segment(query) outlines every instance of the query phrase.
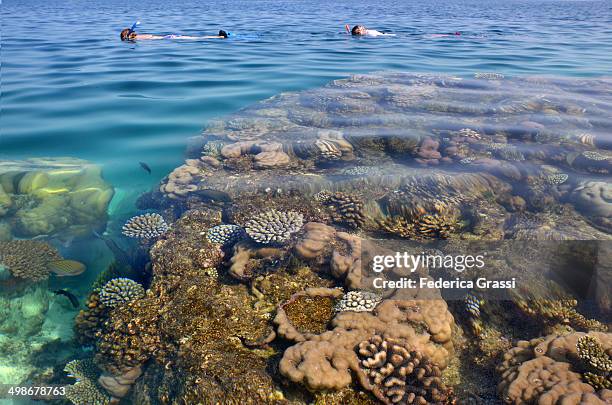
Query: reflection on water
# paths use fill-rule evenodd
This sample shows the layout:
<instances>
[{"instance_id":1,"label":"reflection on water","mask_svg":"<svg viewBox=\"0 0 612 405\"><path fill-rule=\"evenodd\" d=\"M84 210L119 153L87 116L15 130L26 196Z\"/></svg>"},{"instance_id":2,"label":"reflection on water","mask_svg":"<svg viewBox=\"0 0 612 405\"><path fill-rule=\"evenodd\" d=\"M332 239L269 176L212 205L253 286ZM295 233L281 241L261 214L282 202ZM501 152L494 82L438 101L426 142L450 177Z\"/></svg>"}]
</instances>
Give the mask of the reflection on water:
<instances>
[{"instance_id":1,"label":"reflection on water","mask_svg":"<svg viewBox=\"0 0 612 405\"><path fill-rule=\"evenodd\" d=\"M427 74L384 73L352 76L312 90L280 94L213 122L189 143L186 161L138 200L139 215L130 218L105 216L114 191L94 165L67 159L2 162L0 166L0 294L4 316L0 322L0 353L12 366L1 369L0 382L34 381L69 384L67 398L74 403L105 403L121 398L128 403L245 403L256 398L258 403L516 403L573 398L604 404L609 398L610 307L612 216L612 81L606 79L515 78L483 73L470 78ZM433 257L487 250L487 277L499 281L511 273L521 285L500 300L477 286L448 293L442 288L372 288L373 273L367 271L374 257L412 249ZM448 269L416 266L414 273L393 265L379 276L389 281L449 275ZM74 321L71 293L87 301ZM548 241L546 245L531 243L484 245L484 241ZM541 385L520 371L523 364L538 375ZM474 269L461 274L467 279L483 276ZM26 346L26 336L34 337L38 345ZM572 244L556 242L563 240L592 241ZM546 246L546 265L540 260Z\"/></svg>"}]
</instances>

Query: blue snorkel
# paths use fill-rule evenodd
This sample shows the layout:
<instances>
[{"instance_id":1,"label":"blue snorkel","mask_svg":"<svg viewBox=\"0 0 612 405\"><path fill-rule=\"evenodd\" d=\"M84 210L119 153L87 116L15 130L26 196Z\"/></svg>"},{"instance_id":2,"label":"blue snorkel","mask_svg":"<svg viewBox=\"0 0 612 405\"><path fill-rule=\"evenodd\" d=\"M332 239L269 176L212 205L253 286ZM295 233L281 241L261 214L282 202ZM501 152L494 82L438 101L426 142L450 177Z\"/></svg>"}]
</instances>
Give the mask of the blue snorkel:
<instances>
[{"instance_id":1,"label":"blue snorkel","mask_svg":"<svg viewBox=\"0 0 612 405\"><path fill-rule=\"evenodd\" d=\"M135 28L139 25L140 25L140 21L136 21L136 23L135 21L129 30L128 36L135 32Z\"/></svg>"}]
</instances>

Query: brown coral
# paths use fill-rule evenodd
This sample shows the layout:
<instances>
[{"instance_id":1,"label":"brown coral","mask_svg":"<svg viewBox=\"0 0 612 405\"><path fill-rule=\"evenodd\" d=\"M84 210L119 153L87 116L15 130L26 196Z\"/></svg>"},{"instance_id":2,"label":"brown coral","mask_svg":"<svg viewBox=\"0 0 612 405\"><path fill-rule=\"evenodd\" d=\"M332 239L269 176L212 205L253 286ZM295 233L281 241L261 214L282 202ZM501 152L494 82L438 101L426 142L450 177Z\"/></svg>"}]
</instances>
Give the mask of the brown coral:
<instances>
[{"instance_id":1,"label":"brown coral","mask_svg":"<svg viewBox=\"0 0 612 405\"><path fill-rule=\"evenodd\" d=\"M107 317L108 313L107 309L100 301L98 293L94 291L90 295L87 301L86 309L80 311L75 320L75 334L80 344L87 345L95 342L96 333L101 329Z\"/></svg>"},{"instance_id":2,"label":"brown coral","mask_svg":"<svg viewBox=\"0 0 612 405\"><path fill-rule=\"evenodd\" d=\"M292 381L302 383L312 390L342 389L350 384L352 380L350 370L354 371L364 388L371 390L372 386L360 366L355 347L362 341L367 339L374 334L379 334L387 338L403 339L415 349L432 360L442 368L446 367L452 345L450 338L444 331L451 331L451 324L441 325L453 321L450 313L435 320L431 316L440 316L439 311L431 311L428 307L446 308L446 303L433 300L385 300L372 312L340 312L332 322L333 329L322 334L314 336L286 350L280 363L280 372ZM423 327L430 333L417 333L418 326ZM442 345L436 344L430 340L430 335L434 341L439 341Z\"/></svg>"},{"instance_id":3,"label":"brown coral","mask_svg":"<svg viewBox=\"0 0 612 405\"><path fill-rule=\"evenodd\" d=\"M14 277L30 280L35 282L45 280L49 277L49 271L48 264L53 261L62 260L62 258L57 250L48 244L44 242L28 240L16 240L14 241L0 242L0 263L7 267Z\"/></svg>"},{"instance_id":4,"label":"brown coral","mask_svg":"<svg viewBox=\"0 0 612 405\"><path fill-rule=\"evenodd\" d=\"M305 232L304 236L298 241L295 247L295 250L298 256L303 259L310 260L320 257L327 248L330 242L336 233L334 228L324 224L315 222L309 222L304 225L303 229Z\"/></svg>"},{"instance_id":5,"label":"brown coral","mask_svg":"<svg viewBox=\"0 0 612 405\"><path fill-rule=\"evenodd\" d=\"M306 339L324 331L326 326L323 322L327 322L331 317L333 313L333 301L342 296L342 290L329 288L310 288L295 294L289 300L278 307L274 322L277 326L278 334L285 339L297 342L305 341ZM312 329L323 327L323 330L316 331Z\"/></svg>"},{"instance_id":6,"label":"brown coral","mask_svg":"<svg viewBox=\"0 0 612 405\"><path fill-rule=\"evenodd\" d=\"M503 361L497 368L502 380L498 386L498 390L504 401L509 404L537 403L542 404L556 404L561 405L586 403L604 405L612 393L608 390L595 391L592 386L583 382L578 369L579 357L576 344L580 338L587 334L577 332L564 336L553 335L528 341L520 341L504 355ZM596 337L607 350L612 350L612 334L596 332L588 334Z\"/></svg>"},{"instance_id":7,"label":"brown coral","mask_svg":"<svg viewBox=\"0 0 612 405\"><path fill-rule=\"evenodd\" d=\"M408 239L449 239L459 228L459 223L455 214L449 212L447 213L439 212L441 213L434 213L418 214L409 218L398 216L388 217L379 222L381 229L389 233Z\"/></svg>"},{"instance_id":8,"label":"brown coral","mask_svg":"<svg viewBox=\"0 0 612 405\"><path fill-rule=\"evenodd\" d=\"M331 216L333 221L351 228L360 228L366 221L366 216L364 210L364 202L356 196L342 192L337 192L332 194L331 194L323 201L325 205L327 205L331 211Z\"/></svg>"},{"instance_id":9,"label":"brown coral","mask_svg":"<svg viewBox=\"0 0 612 405\"><path fill-rule=\"evenodd\" d=\"M441 404L449 402L450 392L442 381L440 368L417 351L412 350L410 346L403 341L390 338L386 339L379 335L375 335L369 339L358 344L358 355L361 365L373 388L373 394L385 404Z\"/></svg>"},{"instance_id":10,"label":"brown coral","mask_svg":"<svg viewBox=\"0 0 612 405\"><path fill-rule=\"evenodd\" d=\"M263 269L265 265L281 258L283 253L281 249L274 247L257 247L247 242L239 242L233 248L233 254L230 260L229 274L233 277L239 280L247 280L253 277L256 272Z\"/></svg>"},{"instance_id":11,"label":"brown coral","mask_svg":"<svg viewBox=\"0 0 612 405\"><path fill-rule=\"evenodd\" d=\"M96 335L96 362L105 370L114 375L120 375L127 371L140 366L163 347L158 325L160 313L158 313L159 297L156 297L154 292L150 292L145 298L133 301L124 305L114 308L110 315Z\"/></svg>"}]
</instances>

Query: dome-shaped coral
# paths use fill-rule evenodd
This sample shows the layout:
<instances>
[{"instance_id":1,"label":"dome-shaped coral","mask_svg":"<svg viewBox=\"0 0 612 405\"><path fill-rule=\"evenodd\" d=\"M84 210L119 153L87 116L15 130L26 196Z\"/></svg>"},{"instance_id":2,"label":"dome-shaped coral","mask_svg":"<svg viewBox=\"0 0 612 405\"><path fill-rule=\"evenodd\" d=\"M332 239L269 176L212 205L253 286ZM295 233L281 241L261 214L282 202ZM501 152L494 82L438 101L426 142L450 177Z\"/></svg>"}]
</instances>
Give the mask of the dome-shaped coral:
<instances>
[{"instance_id":1,"label":"dome-shaped coral","mask_svg":"<svg viewBox=\"0 0 612 405\"><path fill-rule=\"evenodd\" d=\"M263 244L278 243L282 243L288 240L291 236L302 228L303 224L303 215L297 212L291 211L282 212L275 209L263 212L256 215L245 224L245 230L249 237L255 241Z\"/></svg>"},{"instance_id":2,"label":"dome-shaped coral","mask_svg":"<svg viewBox=\"0 0 612 405\"><path fill-rule=\"evenodd\" d=\"M139 283L127 278L116 278L107 282L100 290L99 295L99 299L102 304L108 307L115 307L129 302L144 296L144 289Z\"/></svg>"},{"instance_id":3,"label":"dome-shaped coral","mask_svg":"<svg viewBox=\"0 0 612 405\"><path fill-rule=\"evenodd\" d=\"M206 232L206 236L208 240L212 243L223 245L231 244L241 239L244 235L244 229L238 225L226 224L221 224L223 225L218 225L211 228Z\"/></svg>"},{"instance_id":4,"label":"dome-shaped coral","mask_svg":"<svg viewBox=\"0 0 612 405\"><path fill-rule=\"evenodd\" d=\"M169 228L167 224L161 215L154 213L148 213L146 214L133 217L123 226L122 231L123 234L129 237L147 239L155 238L164 234Z\"/></svg>"},{"instance_id":5,"label":"dome-shaped coral","mask_svg":"<svg viewBox=\"0 0 612 405\"><path fill-rule=\"evenodd\" d=\"M578 332L563 336L552 335L528 341L520 341L504 355L504 360L497 368L502 380L498 386L498 390L504 401L509 404L539 403L552 404L576 404L586 403L600 405L606 404L612 397L612 391L605 389L600 389L584 382L588 380L588 372L582 365L581 356L588 352L609 353L612 349L612 334L608 333L594 332L587 334ZM593 350L589 343L595 339L599 342L601 350ZM583 398L588 398L588 402L581 402Z\"/></svg>"}]
</instances>

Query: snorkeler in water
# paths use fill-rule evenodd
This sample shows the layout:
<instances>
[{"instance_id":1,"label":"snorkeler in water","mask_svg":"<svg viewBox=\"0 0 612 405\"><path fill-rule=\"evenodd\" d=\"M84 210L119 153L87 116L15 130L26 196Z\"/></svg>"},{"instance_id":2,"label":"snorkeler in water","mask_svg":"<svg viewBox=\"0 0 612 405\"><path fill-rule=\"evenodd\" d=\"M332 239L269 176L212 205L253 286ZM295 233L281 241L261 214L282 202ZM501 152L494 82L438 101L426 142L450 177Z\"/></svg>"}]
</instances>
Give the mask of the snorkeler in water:
<instances>
[{"instance_id":1,"label":"snorkeler in water","mask_svg":"<svg viewBox=\"0 0 612 405\"><path fill-rule=\"evenodd\" d=\"M354 36L369 36L373 37L382 36L395 36L395 34L385 33L377 30L369 29L363 25L355 25L351 30L348 24L346 23L345 28L347 32Z\"/></svg>"},{"instance_id":2,"label":"snorkeler in water","mask_svg":"<svg viewBox=\"0 0 612 405\"><path fill-rule=\"evenodd\" d=\"M140 24L139 20L133 24L131 28L127 28L122 30L120 34L121 41L148 40L171 39L193 40L210 39L223 39L227 38L230 34L223 30L219 31L218 35L214 36L198 36L176 35L177 34L166 35L140 34L135 31L136 26Z\"/></svg>"}]
</instances>

